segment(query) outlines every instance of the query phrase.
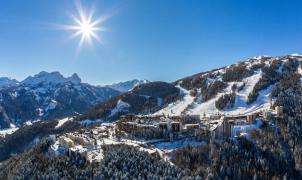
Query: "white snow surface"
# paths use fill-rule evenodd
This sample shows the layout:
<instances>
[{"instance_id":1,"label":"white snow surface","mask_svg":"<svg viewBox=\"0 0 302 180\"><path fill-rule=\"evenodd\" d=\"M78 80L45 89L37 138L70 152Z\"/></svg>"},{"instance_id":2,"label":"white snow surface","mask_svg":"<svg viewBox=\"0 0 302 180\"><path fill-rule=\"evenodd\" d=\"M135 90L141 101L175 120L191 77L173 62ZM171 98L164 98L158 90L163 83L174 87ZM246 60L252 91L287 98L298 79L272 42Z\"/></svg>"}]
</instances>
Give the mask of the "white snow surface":
<instances>
[{"instance_id":1,"label":"white snow surface","mask_svg":"<svg viewBox=\"0 0 302 180\"><path fill-rule=\"evenodd\" d=\"M120 99L117 103L116 107L113 109L111 111L110 117L114 116L115 115L120 112L124 112L129 110L127 109L131 106L129 104L121 100Z\"/></svg>"},{"instance_id":2,"label":"white snow surface","mask_svg":"<svg viewBox=\"0 0 302 180\"><path fill-rule=\"evenodd\" d=\"M0 77L0 88L10 87L13 86L17 86L19 82L16 80L11 78L5 77Z\"/></svg>"},{"instance_id":3,"label":"white snow surface","mask_svg":"<svg viewBox=\"0 0 302 180\"><path fill-rule=\"evenodd\" d=\"M0 130L0 137L4 137L9 134L11 134L18 130L20 128L14 127L11 128Z\"/></svg>"},{"instance_id":4,"label":"white snow surface","mask_svg":"<svg viewBox=\"0 0 302 180\"><path fill-rule=\"evenodd\" d=\"M200 102L199 100L200 98L194 101L194 97L190 96L189 91L178 86L183 94L183 98L177 101L170 104L166 107L154 113L154 115L161 115L165 114L166 115L177 116L182 114L182 113L190 115L204 114L211 115L219 113L221 114L234 115L243 115L250 114L254 112L257 112L264 109L268 109L270 106L270 99L269 95L272 90L272 86L269 86L266 90L259 91L259 95L255 102L249 105L246 103L248 96L252 91L254 87L259 80L262 76L262 72L257 70L252 76L245 78L241 81L237 82L229 82L227 87L223 91L219 93L213 98L205 102ZM223 110L218 110L215 105L215 101L217 101L222 95L231 93L232 92L231 88L233 84L237 84L237 86L241 86L244 82L245 84L244 88L240 91L236 93L236 97L234 107Z\"/></svg>"},{"instance_id":5,"label":"white snow surface","mask_svg":"<svg viewBox=\"0 0 302 180\"><path fill-rule=\"evenodd\" d=\"M177 86L180 90L181 95L183 95L183 97L182 99L177 101L170 104L166 107L154 113L154 115L160 115L164 114L175 115L180 115L186 108L189 105L193 102L194 98L189 93L189 91L179 86Z\"/></svg>"},{"instance_id":6,"label":"white snow surface","mask_svg":"<svg viewBox=\"0 0 302 180\"><path fill-rule=\"evenodd\" d=\"M60 127L64 124L69 121L72 121L74 119L67 117L59 120L58 119L58 123L55 127L55 129L59 128Z\"/></svg>"},{"instance_id":7,"label":"white snow surface","mask_svg":"<svg viewBox=\"0 0 302 180\"><path fill-rule=\"evenodd\" d=\"M41 83L54 84L52 85L61 84L67 82L71 82L75 84L77 84L81 83L81 79L79 78L77 74L74 74L70 77L65 78L63 75L58 72L52 72L50 73L43 71L38 74L33 76L34 77L30 76L23 81L22 80L21 84L30 85L37 85Z\"/></svg>"},{"instance_id":8,"label":"white snow surface","mask_svg":"<svg viewBox=\"0 0 302 180\"><path fill-rule=\"evenodd\" d=\"M46 112L50 110L52 110L56 108L57 104L57 102L56 101L52 99L48 105L45 109Z\"/></svg>"},{"instance_id":9,"label":"white snow surface","mask_svg":"<svg viewBox=\"0 0 302 180\"><path fill-rule=\"evenodd\" d=\"M249 137L250 133L252 130L260 128L261 124L262 126L262 121L260 120L258 120L256 124L240 125L234 126L234 129L233 129L235 137L238 133L241 136L245 136Z\"/></svg>"},{"instance_id":10,"label":"white snow surface","mask_svg":"<svg viewBox=\"0 0 302 180\"><path fill-rule=\"evenodd\" d=\"M87 119L82 121L79 123L83 126L88 126L94 124L100 124L104 121L100 119L93 120Z\"/></svg>"},{"instance_id":11,"label":"white snow surface","mask_svg":"<svg viewBox=\"0 0 302 180\"><path fill-rule=\"evenodd\" d=\"M231 82L225 90L217 95L213 98L205 102L198 104L200 103L194 103L194 104L193 108L189 110L190 115L191 114L211 114L224 113L237 115L238 114L246 114L246 113L254 111L257 107L257 105L261 105L261 103L257 101L251 105L247 105L246 102L247 98L249 94L252 90L255 85L261 77L262 73L258 72L253 75L242 80L245 82L245 87L241 91L236 94L236 98L234 108L227 110L223 111L219 111L215 106L215 101L217 101L219 97L223 95L231 92L231 88L234 83L237 83L235 82ZM260 99L259 96L258 99ZM261 92L260 95L261 97Z\"/></svg>"},{"instance_id":12,"label":"white snow surface","mask_svg":"<svg viewBox=\"0 0 302 180\"><path fill-rule=\"evenodd\" d=\"M141 84L144 84L150 82L147 80L140 80L134 79L134 80L123 82L117 83L110 85L106 86L121 92L126 92L131 90L137 86Z\"/></svg>"},{"instance_id":13,"label":"white snow surface","mask_svg":"<svg viewBox=\"0 0 302 180\"><path fill-rule=\"evenodd\" d=\"M161 150L174 150L178 148L184 147L189 145L194 146L203 145L207 143L204 141L199 141L181 140L177 140L179 141L165 142L155 143L155 147Z\"/></svg>"}]
</instances>

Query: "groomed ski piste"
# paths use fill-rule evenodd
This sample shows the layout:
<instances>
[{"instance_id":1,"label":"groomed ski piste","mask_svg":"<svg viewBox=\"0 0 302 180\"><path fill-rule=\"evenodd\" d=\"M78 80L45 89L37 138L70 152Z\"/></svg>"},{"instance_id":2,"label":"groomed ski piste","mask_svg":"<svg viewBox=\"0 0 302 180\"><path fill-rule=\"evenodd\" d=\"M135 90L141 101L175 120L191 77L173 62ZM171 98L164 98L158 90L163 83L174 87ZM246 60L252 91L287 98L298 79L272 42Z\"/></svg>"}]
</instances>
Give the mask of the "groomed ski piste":
<instances>
[{"instance_id":1,"label":"groomed ski piste","mask_svg":"<svg viewBox=\"0 0 302 180\"><path fill-rule=\"evenodd\" d=\"M191 115L198 115L196 114L203 115L203 114L210 115L218 114L235 115L245 115L260 111L266 109L270 108L270 94L272 90L272 86L270 86L266 89L259 92L259 95L256 101L249 105L246 103L248 95L253 89L255 85L259 80L261 78L262 72L260 71L249 77L239 82L229 82L227 88L223 90L223 92L218 93L215 97L205 102L199 103L201 102L195 102L193 97L190 95L189 91L185 89L178 86L183 94L183 98L177 101L170 104L166 107L160 110L152 115L161 115L178 116L182 114ZM215 102L220 97L231 92L231 88L233 84L243 85L241 84L245 83L245 87L240 91L236 93L236 97L234 107L224 110L218 110L215 106ZM189 104L192 107L188 108Z\"/></svg>"}]
</instances>

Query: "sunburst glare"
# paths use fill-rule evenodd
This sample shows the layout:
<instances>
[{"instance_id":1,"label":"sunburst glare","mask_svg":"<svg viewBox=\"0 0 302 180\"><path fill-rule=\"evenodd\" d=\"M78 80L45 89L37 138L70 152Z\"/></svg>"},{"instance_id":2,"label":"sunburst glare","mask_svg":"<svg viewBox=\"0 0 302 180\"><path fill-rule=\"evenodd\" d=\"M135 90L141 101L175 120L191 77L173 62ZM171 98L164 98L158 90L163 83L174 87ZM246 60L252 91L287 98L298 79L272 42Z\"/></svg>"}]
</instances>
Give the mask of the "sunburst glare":
<instances>
[{"instance_id":1,"label":"sunburst glare","mask_svg":"<svg viewBox=\"0 0 302 180\"><path fill-rule=\"evenodd\" d=\"M106 16L104 16L96 18L94 16L94 9L92 9L88 12L84 10L80 2L79 1L76 5L77 11L77 15L72 15L72 19L74 23L73 25L64 25L63 29L75 31L72 33L71 38L75 38L79 37L78 51L79 50L80 50L84 44L92 44L94 40L102 44L102 41L99 35L100 30L101 31L105 31L105 29L102 25L102 21L103 23L106 19Z\"/></svg>"}]
</instances>

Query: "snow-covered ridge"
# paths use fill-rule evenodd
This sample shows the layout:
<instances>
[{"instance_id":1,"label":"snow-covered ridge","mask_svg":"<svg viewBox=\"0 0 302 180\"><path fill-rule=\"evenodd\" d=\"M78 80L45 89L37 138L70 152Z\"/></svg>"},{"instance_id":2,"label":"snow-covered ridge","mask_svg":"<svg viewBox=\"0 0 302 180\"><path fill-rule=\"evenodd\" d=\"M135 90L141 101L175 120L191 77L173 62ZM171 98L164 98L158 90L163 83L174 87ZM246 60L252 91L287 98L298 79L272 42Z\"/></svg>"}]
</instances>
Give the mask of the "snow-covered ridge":
<instances>
[{"instance_id":1,"label":"snow-covered ridge","mask_svg":"<svg viewBox=\"0 0 302 180\"><path fill-rule=\"evenodd\" d=\"M153 114L154 115L161 115L163 114L173 116L177 116L183 114L193 115L214 114L240 115L249 114L266 109L269 109L273 100L269 97L273 89L273 83L265 89L260 90L257 99L249 105L247 102L248 97L253 90L257 83L263 76L262 67L269 67L279 61L276 71L277 73L282 74L284 64L291 59L297 60L301 64L302 60L302 55L296 54L290 54L292 55L274 57L272 56L257 56L226 67L211 71L197 74L180 80L175 82L176 86L181 86L185 82L184 86L181 91L184 92L184 96L179 100L170 104L166 107ZM226 88L222 89L214 96L210 100L202 101L203 97L200 93L200 83L205 82L208 86L216 81L221 81L226 84ZM242 66L248 71L252 71L252 75L237 81L223 81L223 77L227 70L236 66ZM224 95L229 94L233 92L232 87L234 85L238 87L243 86L243 88L236 91L234 106L231 108L229 107L219 111L216 107L217 100ZM301 65L300 65L295 73L302 74ZM195 95L191 95L191 91L195 92ZM187 86L187 90L183 88Z\"/></svg>"},{"instance_id":2,"label":"snow-covered ridge","mask_svg":"<svg viewBox=\"0 0 302 180\"><path fill-rule=\"evenodd\" d=\"M120 112L127 111L130 106L129 104L121 100L119 100L116 105L114 109L111 110L111 112L110 117L114 116Z\"/></svg>"},{"instance_id":3,"label":"snow-covered ridge","mask_svg":"<svg viewBox=\"0 0 302 180\"><path fill-rule=\"evenodd\" d=\"M6 129L0 130L0 137L5 137L5 136L13 133L19 129L20 128L14 127L10 127L12 128L8 128Z\"/></svg>"},{"instance_id":4,"label":"snow-covered ridge","mask_svg":"<svg viewBox=\"0 0 302 180\"><path fill-rule=\"evenodd\" d=\"M177 86L180 90L180 92L183 97L183 99L177 101L170 104L166 107L160 110L153 114L156 115L160 115L164 114L175 115L179 116L188 106L189 105L194 102L194 97L192 97L189 93L189 91L179 86Z\"/></svg>"},{"instance_id":5,"label":"snow-covered ridge","mask_svg":"<svg viewBox=\"0 0 302 180\"><path fill-rule=\"evenodd\" d=\"M66 118L65 118L58 120L58 123L55 128L57 128L55 129L59 128L67 122L70 121L74 120L73 119L68 117Z\"/></svg>"},{"instance_id":6,"label":"snow-covered ridge","mask_svg":"<svg viewBox=\"0 0 302 180\"><path fill-rule=\"evenodd\" d=\"M0 88L4 88L9 87L16 86L20 83L15 79L14 79L7 77L0 77Z\"/></svg>"},{"instance_id":7,"label":"snow-covered ridge","mask_svg":"<svg viewBox=\"0 0 302 180\"><path fill-rule=\"evenodd\" d=\"M38 74L33 76L34 77L30 76L23 81L22 80L21 84L26 85L37 85L41 83L56 85L57 84L62 84L68 82L70 82L74 84L78 84L81 83L81 79L79 78L77 74L74 73L71 77L66 77L66 78L61 74L58 72L52 72L50 73L43 71Z\"/></svg>"},{"instance_id":8,"label":"snow-covered ridge","mask_svg":"<svg viewBox=\"0 0 302 180\"><path fill-rule=\"evenodd\" d=\"M0 80L0 100L2 104L3 111L0 111L0 116L5 118L0 118L0 129L8 128L10 123L19 127L23 126L25 122L29 121L29 122L37 120L60 119L68 116L72 116L76 114L85 112L97 104L105 101L120 94L120 92L107 87L94 86L86 83L81 83L81 80L76 73L69 77L65 77L58 72L52 72L50 73L43 71L38 74L27 78L21 82L11 86L1 88L1 77ZM3 80L9 80L8 78Z\"/></svg>"},{"instance_id":9,"label":"snow-covered ridge","mask_svg":"<svg viewBox=\"0 0 302 180\"><path fill-rule=\"evenodd\" d=\"M131 90L135 87L141 84L147 83L150 81L146 80L140 80L134 79L134 80L123 82L117 83L110 85L106 86L121 92L126 92Z\"/></svg>"}]
</instances>

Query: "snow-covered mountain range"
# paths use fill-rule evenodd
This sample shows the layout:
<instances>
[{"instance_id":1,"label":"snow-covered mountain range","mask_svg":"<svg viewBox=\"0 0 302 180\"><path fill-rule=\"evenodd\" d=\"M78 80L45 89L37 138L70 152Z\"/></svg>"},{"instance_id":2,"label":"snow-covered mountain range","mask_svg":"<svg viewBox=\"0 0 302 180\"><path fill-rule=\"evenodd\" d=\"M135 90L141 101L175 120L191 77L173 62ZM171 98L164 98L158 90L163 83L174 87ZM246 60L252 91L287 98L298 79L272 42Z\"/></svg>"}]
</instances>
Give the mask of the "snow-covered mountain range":
<instances>
[{"instance_id":1,"label":"snow-covered mountain range","mask_svg":"<svg viewBox=\"0 0 302 180\"><path fill-rule=\"evenodd\" d=\"M47 72L43 71L33 76L31 76L20 82L16 80L8 78L0 78L0 129L18 126L22 126L26 121L48 120L70 116L85 112L96 104L100 103L120 94L122 92L109 87L93 86L86 83L82 83L77 74L74 74L70 77L65 77L58 72ZM133 88L137 83L141 83L143 81L134 81L133 85L126 82L127 86L122 86L125 88Z\"/></svg>"},{"instance_id":2,"label":"snow-covered mountain range","mask_svg":"<svg viewBox=\"0 0 302 180\"><path fill-rule=\"evenodd\" d=\"M172 172L175 177L170 179L185 179L178 176L182 172L171 171L172 167L187 168L184 172L196 167L192 173L218 169L215 174L227 174L226 169L231 166L235 169L242 169L233 174L240 174L245 171L247 166L243 163L248 161L248 168L252 169L246 179L259 178L254 173L264 174L267 170L268 179L275 177L287 177L287 173L295 179L301 179L301 140L302 72L302 55L292 55L275 57L267 56L255 57L239 63L186 77L171 83L161 82L155 82L143 83L98 104L86 112L76 117L30 123L20 128L12 128L0 131L0 176L9 179L16 177L30 177L33 173L40 177L61 177L64 172L66 177L84 177L88 174L98 174L105 173L100 177L113 177L114 173L107 173L108 167L113 167L111 171L117 174L126 174L124 170L118 172L121 163L127 168L146 166L138 171L143 172L153 164L151 170L162 169L162 164L154 164L155 160L168 165L164 172ZM43 72L15 85L0 91L1 105L5 106L1 112L2 118L9 117L9 122L17 126L20 121L15 121L14 117L36 117L48 119L55 117L65 116L64 112L80 112L77 108L83 104L95 101L97 97L104 97L100 88L83 83L76 74L66 79L58 73L47 73ZM272 110L259 113L253 113L264 110L275 106L276 113ZM275 167L276 162L285 166ZM37 109L39 114L30 114ZM212 117L200 118L204 114ZM210 116L217 113L223 116ZM66 167L66 162L73 165ZM108 91L116 91L108 87ZM237 115L243 115L239 120ZM130 115L122 117L125 113ZM141 158L136 159L140 153ZM290 173L292 168L295 172ZM145 161L150 158L150 162Z\"/></svg>"},{"instance_id":3,"label":"snow-covered mountain range","mask_svg":"<svg viewBox=\"0 0 302 180\"><path fill-rule=\"evenodd\" d=\"M141 84L147 83L151 81L145 80L139 80L135 79L130 81L121 82L106 86L121 92L126 92L133 89L135 87Z\"/></svg>"},{"instance_id":4,"label":"snow-covered mountain range","mask_svg":"<svg viewBox=\"0 0 302 180\"><path fill-rule=\"evenodd\" d=\"M5 77L0 77L0 89L3 88L11 87L13 86L17 86L19 82L16 80L11 78Z\"/></svg>"},{"instance_id":5,"label":"snow-covered mountain range","mask_svg":"<svg viewBox=\"0 0 302 180\"><path fill-rule=\"evenodd\" d=\"M226 114L231 115L246 114L267 109L273 104L280 91L279 86L291 78L301 78L302 73L301 68L302 56L297 54L292 54L292 55L276 57L264 56L254 57L242 62L208 72L202 73L178 80L174 84L180 88L184 97L170 104L166 107L155 113L156 114L167 114L171 115L190 114L192 115L197 114L201 115L206 114Z\"/></svg>"},{"instance_id":6,"label":"snow-covered mountain range","mask_svg":"<svg viewBox=\"0 0 302 180\"><path fill-rule=\"evenodd\" d=\"M158 146L144 146L145 140L140 141L124 140L125 137L133 137L128 133L133 131L133 135L148 134L145 136L161 135L161 130L154 128L153 119L177 118L182 115L205 115L210 116L216 114L245 115L268 109L272 106L282 106L286 113L301 114L301 100L302 55L291 55L274 57L268 56L255 57L232 65L186 77L171 83L163 82L152 82L140 84L123 93L108 87L93 86L81 82L80 78L75 74L70 77L64 77L59 73L55 72L51 73L42 72L12 86L0 90L0 101L1 109L0 120L2 127L26 125L20 128L12 128L0 131L0 161L6 160L14 154L18 154L23 152L41 139L46 137L52 141L50 146L47 142L48 151L39 151L47 154L40 157L55 157L54 154L59 154L66 145L71 144L72 151L79 152L86 151L87 158L100 161L109 154L98 148L107 145L125 143L130 146L138 146L151 153L160 152L161 159L166 159L164 151ZM35 157L35 149L32 149L32 154L22 154L17 162L25 163L30 161L26 159ZM29 120L47 120L61 118L57 120L49 121L40 121L33 123L28 123ZM5 165L0 165L0 173L6 172ZM144 115L142 116L127 116L120 118L124 114ZM16 160L12 158L9 164L13 167ZM73 118L64 118L78 113L82 113ZM175 142L170 142L169 146L175 149ZM208 118L208 122L215 123L216 119ZM186 140L184 142L193 144L198 143ZM79 141L85 144L73 146ZM247 126L260 128L253 124ZM141 132L135 127L142 127ZM273 137L275 136L263 135L263 137ZM125 132L126 128L129 128L129 132ZM282 133L288 134L289 130ZM83 141L90 138L89 142ZM204 139L199 143L204 144ZM301 152L298 148L297 152ZM69 157L65 155L61 157Z\"/></svg>"},{"instance_id":7,"label":"snow-covered mountain range","mask_svg":"<svg viewBox=\"0 0 302 180\"><path fill-rule=\"evenodd\" d=\"M159 84L149 83L141 85L138 93L138 87L122 95L103 103L94 108L82 118L96 118L106 120L113 120L112 112L117 112L115 119L124 114L130 113L146 115L169 115L174 116L186 114L191 115L202 115L225 114L232 115L247 114L269 108L274 102L276 97L280 91L280 85L291 79L298 78L302 75L301 64L302 60L302 56L297 54L275 57L265 56L254 57L242 62L210 71L197 74L176 81L172 83L163 83ZM144 107L141 112L134 110L134 106ZM165 91L164 96L154 96L154 94ZM151 91L144 91L150 89L149 84L154 85ZM175 96L175 88L179 93ZM98 112L96 116L95 112Z\"/></svg>"}]
</instances>

